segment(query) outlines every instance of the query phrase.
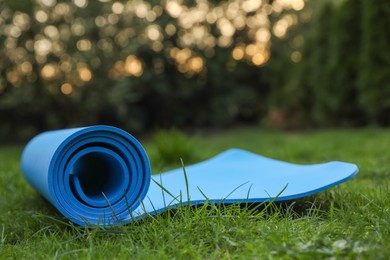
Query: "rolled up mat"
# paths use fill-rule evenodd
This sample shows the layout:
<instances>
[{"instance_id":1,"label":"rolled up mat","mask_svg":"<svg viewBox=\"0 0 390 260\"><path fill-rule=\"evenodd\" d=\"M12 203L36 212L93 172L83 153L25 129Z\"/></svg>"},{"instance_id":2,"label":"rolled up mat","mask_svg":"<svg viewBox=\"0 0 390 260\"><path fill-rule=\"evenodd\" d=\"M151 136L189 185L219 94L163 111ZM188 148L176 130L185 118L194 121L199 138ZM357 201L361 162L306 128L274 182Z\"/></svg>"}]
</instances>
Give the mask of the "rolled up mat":
<instances>
[{"instance_id":1,"label":"rolled up mat","mask_svg":"<svg viewBox=\"0 0 390 260\"><path fill-rule=\"evenodd\" d=\"M201 204L207 201L214 203L227 203L260 202L269 201L277 197L277 201L290 200L314 194L339 184L353 177L358 171L358 167L354 164L342 162L333 162L311 165L299 165L267 158L241 149L231 149L205 161L185 167L185 171L181 168L152 176L148 157L141 144L130 134L120 129L109 126L91 126L91 127L67 129L45 132L32 139L24 149L21 160L22 171L28 182L59 210L67 218L80 225L98 224L103 225L116 225L125 224L134 219L157 213L167 208L188 204Z\"/></svg>"}]
</instances>

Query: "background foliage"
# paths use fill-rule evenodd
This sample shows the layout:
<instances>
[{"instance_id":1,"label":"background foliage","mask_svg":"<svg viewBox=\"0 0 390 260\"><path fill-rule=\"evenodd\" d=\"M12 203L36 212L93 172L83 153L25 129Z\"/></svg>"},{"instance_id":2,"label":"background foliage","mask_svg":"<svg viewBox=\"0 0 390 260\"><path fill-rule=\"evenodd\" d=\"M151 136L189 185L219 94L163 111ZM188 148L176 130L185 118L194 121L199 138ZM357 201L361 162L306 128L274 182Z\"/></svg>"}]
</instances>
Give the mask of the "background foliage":
<instances>
[{"instance_id":1,"label":"background foliage","mask_svg":"<svg viewBox=\"0 0 390 260\"><path fill-rule=\"evenodd\" d=\"M390 34L387 27L390 23L390 5L386 0L330 1L277 0L271 1L238 0L222 1L182 1L178 0L146 1L89 1L85 0L63 1L48 0L30 1L13 0L0 2L0 121L0 139L6 141L27 139L38 132L48 129L94 124L109 124L121 127L133 132L149 130L158 127L195 127L226 126L243 122L262 123L281 128L340 126L357 126L369 124L389 125L390 121Z\"/></svg>"},{"instance_id":2,"label":"background foliage","mask_svg":"<svg viewBox=\"0 0 390 260\"><path fill-rule=\"evenodd\" d=\"M369 124L389 125L390 117L390 49L383 46L390 46L390 32L386 29L390 24L390 3L385 1L372 1L360 0L358 1L343 1L337 4L327 2L318 8L309 28L305 31L305 43L302 48L302 61L293 70L292 76L288 77L288 82L283 82L285 92L291 96L284 105L289 111L293 111L292 115L299 122L307 118L312 125L321 126L358 126Z\"/></svg>"}]
</instances>

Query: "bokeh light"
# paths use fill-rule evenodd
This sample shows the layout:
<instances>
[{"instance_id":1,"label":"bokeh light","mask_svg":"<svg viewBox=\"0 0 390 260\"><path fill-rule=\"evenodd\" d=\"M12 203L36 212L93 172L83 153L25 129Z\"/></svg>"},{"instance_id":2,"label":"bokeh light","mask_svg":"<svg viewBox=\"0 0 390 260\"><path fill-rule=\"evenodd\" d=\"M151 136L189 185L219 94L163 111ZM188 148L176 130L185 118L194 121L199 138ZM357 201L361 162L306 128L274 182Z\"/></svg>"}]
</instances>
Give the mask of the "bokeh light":
<instances>
[{"instance_id":1,"label":"bokeh light","mask_svg":"<svg viewBox=\"0 0 390 260\"><path fill-rule=\"evenodd\" d=\"M85 82L90 81L92 78L92 74L91 70L86 67L87 66L83 64L79 66L78 70L78 74L80 79Z\"/></svg>"},{"instance_id":2,"label":"bokeh light","mask_svg":"<svg viewBox=\"0 0 390 260\"><path fill-rule=\"evenodd\" d=\"M73 90L73 86L72 85L68 83L65 83L61 85L61 92L66 95L68 95L72 94Z\"/></svg>"},{"instance_id":3,"label":"bokeh light","mask_svg":"<svg viewBox=\"0 0 390 260\"><path fill-rule=\"evenodd\" d=\"M169 62L174 65L178 71L190 77L207 72L207 59L213 58L216 48L227 49L231 60L226 65L231 71L236 68L235 62L246 62L255 66L264 66L270 58L272 37L285 38L291 28L298 24L300 18L296 12L302 10L305 6L304 0L235 0L216 2L198 0L189 4L179 0L146 1L142 0L130 1L102 1L74 0L67 2L52 0L39 0L32 10L24 12L11 10L4 3L0 12L0 28L3 33L4 47L2 53L10 62L5 75L8 82L18 87L25 83L31 84L37 81L48 82L47 88L51 88L55 82L59 86L62 94L69 95L78 90L75 86L82 86L100 77L115 79L122 77L142 77L148 69L162 73ZM145 63L145 56L139 53L140 49L147 48L158 56ZM301 52L293 51L290 57L293 62L300 62ZM297 35L294 45L296 50L302 42Z\"/></svg>"},{"instance_id":4,"label":"bokeh light","mask_svg":"<svg viewBox=\"0 0 390 260\"><path fill-rule=\"evenodd\" d=\"M137 57L133 55L129 55L126 59L124 66L125 72L130 76L140 77L142 75L143 71L142 63L141 62Z\"/></svg>"},{"instance_id":5,"label":"bokeh light","mask_svg":"<svg viewBox=\"0 0 390 260\"><path fill-rule=\"evenodd\" d=\"M301 61L302 57L302 56L301 52L297 51L293 51L295 52L292 52L290 57L293 62L297 63Z\"/></svg>"}]
</instances>

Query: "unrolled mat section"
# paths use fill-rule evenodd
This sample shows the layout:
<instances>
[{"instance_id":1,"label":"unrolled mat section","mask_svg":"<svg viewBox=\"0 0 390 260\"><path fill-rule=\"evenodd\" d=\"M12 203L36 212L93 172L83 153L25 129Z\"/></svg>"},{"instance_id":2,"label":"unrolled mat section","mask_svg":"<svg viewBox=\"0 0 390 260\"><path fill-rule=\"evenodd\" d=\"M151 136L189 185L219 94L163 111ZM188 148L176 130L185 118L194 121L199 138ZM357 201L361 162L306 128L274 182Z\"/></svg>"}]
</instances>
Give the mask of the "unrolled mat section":
<instances>
[{"instance_id":1,"label":"unrolled mat section","mask_svg":"<svg viewBox=\"0 0 390 260\"><path fill-rule=\"evenodd\" d=\"M314 194L350 179L358 172L358 167L354 164L342 162L333 162L311 165L299 165L267 158L241 149L230 149L205 161L185 167L185 171L181 168L152 176L148 157L141 144L130 134L120 129L109 126L91 126L91 127L67 129L45 132L32 139L24 149L21 161L22 170L29 183L49 201L67 218L79 225L121 225L138 218L157 213L167 208L183 204L201 204L207 201L215 203L236 203L269 201L277 197L278 201L295 199Z\"/></svg>"}]
</instances>

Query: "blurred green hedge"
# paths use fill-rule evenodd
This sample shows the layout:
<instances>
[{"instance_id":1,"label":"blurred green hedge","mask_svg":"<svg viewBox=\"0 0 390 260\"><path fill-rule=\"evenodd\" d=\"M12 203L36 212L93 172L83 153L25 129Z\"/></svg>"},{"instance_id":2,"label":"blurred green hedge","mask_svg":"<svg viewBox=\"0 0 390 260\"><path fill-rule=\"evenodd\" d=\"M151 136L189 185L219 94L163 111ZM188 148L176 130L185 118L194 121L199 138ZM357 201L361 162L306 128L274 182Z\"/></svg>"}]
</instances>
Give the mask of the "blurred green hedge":
<instances>
[{"instance_id":1,"label":"blurred green hedge","mask_svg":"<svg viewBox=\"0 0 390 260\"><path fill-rule=\"evenodd\" d=\"M84 0L64 1L45 0L33 2L16 0L0 2L0 45L0 72L0 141L24 140L43 130L94 124L111 124L136 133L160 127L221 127L241 123L260 123L279 128L358 126L370 124L390 125L390 47L390 5L386 0L371 1L367 0L334 2L307 1L304 9L301 0L281 1L263 1L258 7L256 1L155 1L89 1ZM195 19L202 10L206 13L203 20ZM241 26L238 17L243 17L245 23Z\"/></svg>"},{"instance_id":2,"label":"blurred green hedge","mask_svg":"<svg viewBox=\"0 0 390 260\"><path fill-rule=\"evenodd\" d=\"M275 103L288 114L289 124L303 126L337 127L342 126L360 126L371 124L386 126L390 126L390 2L385 0L372 1L367 0L332 2L328 1L314 9L314 15L309 28L300 27L305 37L305 43L302 47L302 61L291 72L287 80L282 82L282 91L274 93L274 99L279 101ZM288 96L290 98L280 99L280 95ZM285 63L283 67L287 67L289 63Z\"/></svg>"}]
</instances>

